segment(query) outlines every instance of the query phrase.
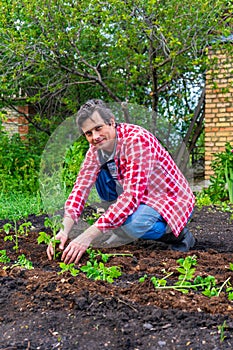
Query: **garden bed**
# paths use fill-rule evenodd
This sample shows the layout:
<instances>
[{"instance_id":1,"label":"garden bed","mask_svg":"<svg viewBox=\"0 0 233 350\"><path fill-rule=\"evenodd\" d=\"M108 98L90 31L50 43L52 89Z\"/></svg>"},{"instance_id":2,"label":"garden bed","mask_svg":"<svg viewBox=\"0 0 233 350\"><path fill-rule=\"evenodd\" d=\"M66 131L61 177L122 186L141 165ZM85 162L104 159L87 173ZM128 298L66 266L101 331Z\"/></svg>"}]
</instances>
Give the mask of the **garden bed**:
<instances>
[{"instance_id":1,"label":"garden bed","mask_svg":"<svg viewBox=\"0 0 233 350\"><path fill-rule=\"evenodd\" d=\"M133 256L115 256L108 260L106 266L119 266L123 274L111 283L90 279L81 271L76 277L67 272L60 274L59 261L48 261L44 244L37 245L38 232L43 230L44 217L31 216L27 219L33 223L34 229L26 236L20 238L18 253L13 250L13 242L3 240L4 232L0 234L1 250L6 250L7 256L11 259L11 263L5 264L1 263L0 276L0 318L1 326L0 349L49 349L101 350L105 349L160 350L233 349L233 302L226 291L226 286L233 283L233 272L229 267L233 262L233 230L230 213L220 211L215 208L205 207L200 210L197 209L189 226L197 240L195 247L188 253L172 252L164 244L139 240L127 245L101 251L108 253L127 253ZM178 258L196 257L195 274L205 277L214 276L218 286L224 286L218 296L208 297L202 294L202 289L191 289L185 294L172 288L156 290L150 278L154 275L161 280L168 272L167 285L172 286L178 281ZM9 268L21 253L32 262L34 269L27 270L17 266ZM87 253L81 260L81 265L86 264L88 257ZM147 275L143 283L138 280ZM1 229L5 222L0 222ZM6 270L1 268L8 265ZM224 284L228 279L228 284Z\"/></svg>"}]
</instances>

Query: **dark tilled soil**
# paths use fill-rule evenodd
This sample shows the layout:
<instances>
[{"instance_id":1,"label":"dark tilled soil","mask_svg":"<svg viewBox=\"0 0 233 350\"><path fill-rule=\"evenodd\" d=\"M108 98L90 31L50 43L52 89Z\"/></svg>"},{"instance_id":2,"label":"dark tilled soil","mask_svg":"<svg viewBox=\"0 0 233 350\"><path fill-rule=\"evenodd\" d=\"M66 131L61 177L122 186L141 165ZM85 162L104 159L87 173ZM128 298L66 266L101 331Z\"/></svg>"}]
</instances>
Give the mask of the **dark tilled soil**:
<instances>
[{"instance_id":1,"label":"dark tilled soil","mask_svg":"<svg viewBox=\"0 0 233 350\"><path fill-rule=\"evenodd\" d=\"M13 242L4 241L4 233L0 232L0 250L5 249L12 262L7 270L1 268L5 265L0 263L0 323L0 349L14 350L19 349L27 350L32 349L101 350L105 349L158 350L178 350L233 349L233 301L229 301L229 293L226 289L233 281L233 271L228 268L233 261L233 229L230 213L221 212L214 208L206 207L199 210L197 208L189 226L197 240L195 247L188 253L173 252L160 243L139 240L124 246L106 250L107 253L132 253L134 256L115 256L107 262L106 266L119 265L123 274L111 284L103 281L89 280L83 272L74 278L70 273L58 274L60 270L59 261L48 262L46 255L46 245L37 243L38 232L43 230L44 217L28 217L35 227L28 236L19 238L19 252L13 250ZM209 297L203 295L200 290L193 290L185 294L173 289L156 290L149 278L153 276L164 278L164 270L174 273L168 278L167 285L173 286L178 280L177 259L195 255L197 260L196 274L203 277L214 276L217 282L217 287L223 286L219 296ZM21 253L33 263L34 269L29 270L11 266ZM147 274L148 276L144 283L139 283L139 278ZM80 262L83 266L86 262L89 256L85 255ZM1 228L5 222L0 222Z\"/></svg>"}]
</instances>

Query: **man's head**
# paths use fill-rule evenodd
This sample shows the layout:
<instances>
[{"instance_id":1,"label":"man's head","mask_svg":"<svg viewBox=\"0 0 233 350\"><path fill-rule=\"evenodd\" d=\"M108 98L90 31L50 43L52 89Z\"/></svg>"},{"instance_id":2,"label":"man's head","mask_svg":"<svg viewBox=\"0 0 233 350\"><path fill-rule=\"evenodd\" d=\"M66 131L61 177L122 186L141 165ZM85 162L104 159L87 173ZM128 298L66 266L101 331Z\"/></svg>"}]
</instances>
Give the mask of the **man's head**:
<instances>
[{"instance_id":1,"label":"man's head","mask_svg":"<svg viewBox=\"0 0 233 350\"><path fill-rule=\"evenodd\" d=\"M111 110L102 100L98 99L91 99L86 102L79 110L77 114L76 122L80 132L82 133L82 126L84 122L88 119L92 119L92 115L96 110L102 118L105 124L107 125L111 123L112 122L110 121L115 119L113 114Z\"/></svg>"},{"instance_id":2,"label":"man's head","mask_svg":"<svg viewBox=\"0 0 233 350\"><path fill-rule=\"evenodd\" d=\"M114 144L116 137L115 120L114 116L112 112L106 105L102 100L89 100L82 106L78 112L76 120L78 126L81 133L85 135L89 143L98 148L108 152L113 152Z\"/></svg>"}]
</instances>

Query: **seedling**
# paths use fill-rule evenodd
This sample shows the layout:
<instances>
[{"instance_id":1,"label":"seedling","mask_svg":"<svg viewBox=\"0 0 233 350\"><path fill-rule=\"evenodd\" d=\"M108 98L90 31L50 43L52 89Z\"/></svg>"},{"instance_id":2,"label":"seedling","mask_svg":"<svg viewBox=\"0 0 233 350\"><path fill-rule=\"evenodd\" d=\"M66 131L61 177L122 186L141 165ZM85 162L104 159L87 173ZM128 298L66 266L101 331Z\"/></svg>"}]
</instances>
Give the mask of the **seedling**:
<instances>
[{"instance_id":1,"label":"seedling","mask_svg":"<svg viewBox=\"0 0 233 350\"><path fill-rule=\"evenodd\" d=\"M27 259L23 253L22 255L18 256L18 258L16 262L12 265L8 267L4 267L3 269L5 270L9 268L11 268L11 269L15 267L21 267L25 269L34 269L32 262Z\"/></svg>"},{"instance_id":2,"label":"seedling","mask_svg":"<svg viewBox=\"0 0 233 350\"><path fill-rule=\"evenodd\" d=\"M220 342L223 342L226 337L225 334L224 334L227 327L226 321L224 321L223 324L218 326L218 330L220 334Z\"/></svg>"},{"instance_id":3,"label":"seedling","mask_svg":"<svg viewBox=\"0 0 233 350\"><path fill-rule=\"evenodd\" d=\"M113 283L114 279L122 275L120 268L121 267L116 266L106 267L103 262L97 262L96 260L93 262L89 261L88 260L86 265L81 267L80 269L81 271L86 273L87 277L96 280L101 280L106 281L109 283Z\"/></svg>"},{"instance_id":4,"label":"seedling","mask_svg":"<svg viewBox=\"0 0 233 350\"><path fill-rule=\"evenodd\" d=\"M168 273L163 270L166 274L164 278L151 277L151 281L153 284L155 289L172 289L184 293L188 293L190 289L197 290L201 290L202 294L209 297L215 296L219 296L225 286L229 287L225 290L229 293L228 295L228 299L231 300L233 299L233 288L229 283L230 277L219 287L216 286L217 283L215 278L212 276L203 277L199 276L195 276L196 269L192 266L196 265L196 256L188 256L184 259L180 259L176 261L181 265L176 270L181 273L178 277L178 281L172 285L167 285L167 280L174 272ZM143 283L149 276L145 275L139 279L139 282Z\"/></svg>"},{"instance_id":5,"label":"seedling","mask_svg":"<svg viewBox=\"0 0 233 350\"><path fill-rule=\"evenodd\" d=\"M62 274L66 272L70 272L71 275L75 277L76 276L79 274L79 270L74 267L75 265L74 263L68 264L61 262L59 265L61 269L61 271L57 273L60 274Z\"/></svg>"},{"instance_id":6,"label":"seedling","mask_svg":"<svg viewBox=\"0 0 233 350\"><path fill-rule=\"evenodd\" d=\"M95 249L89 248L85 251L87 252L89 256L89 260L93 262L96 258L100 257L100 258L105 264L109 259L109 258L117 256L129 256L133 257L133 254L125 253L108 253L103 253L99 250L97 251L93 250Z\"/></svg>"},{"instance_id":7,"label":"seedling","mask_svg":"<svg viewBox=\"0 0 233 350\"><path fill-rule=\"evenodd\" d=\"M17 228L17 222L18 221L14 220L14 226L11 225L13 224L7 223L3 226L3 230L5 231L6 235L4 238L4 242L5 241L9 240L14 242L15 245L14 245L13 249L17 251L18 251L19 247L19 236L28 235L29 229L32 225L32 223L31 222L27 222L22 224ZM11 231L15 232L13 233L15 234L10 234Z\"/></svg>"},{"instance_id":8,"label":"seedling","mask_svg":"<svg viewBox=\"0 0 233 350\"><path fill-rule=\"evenodd\" d=\"M10 262L10 258L7 256L6 251L7 250L0 250L0 262L3 263L9 263Z\"/></svg>"},{"instance_id":9,"label":"seedling","mask_svg":"<svg viewBox=\"0 0 233 350\"><path fill-rule=\"evenodd\" d=\"M61 242L60 241L56 239L56 235L59 229L61 229L63 226L61 222L61 217L58 215L57 215L50 218L47 217L44 222L45 227L47 228L51 228L52 232L52 235L48 234L45 232L39 232L39 235L37 239L38 244L44 243L48 245L52 244L53 249L54 253L53 257L54 261L56 258L60 253L61 252L56 252L56 245Z\"/></svg>"},{"instance_id":10,"label":"seedling","mask_svg":"<svg viewBox=\"0 0 233 350\"><path fill-rule=\"evenodd\" d=\"M123 256L127 255L128 256L132 256L132 254L103 254L100 250L96 251L89 247L87 250L90 259L87 261L86 265L81 266L80 269L76 269L74 263L68 264L62 262L59 264L61 271L57 274L61 274L65 272L70 272L72 276L77 276L80 271L84 272L88 278L96 280L101 280L105 281L109 283L113 283L115 278L118 278L122 274L121 270L119 266L115 266L107 267L103 264L112 256L120 255ZM97 261L97 257L100 257L101 261Z\"/></svg>"}]
</instances>

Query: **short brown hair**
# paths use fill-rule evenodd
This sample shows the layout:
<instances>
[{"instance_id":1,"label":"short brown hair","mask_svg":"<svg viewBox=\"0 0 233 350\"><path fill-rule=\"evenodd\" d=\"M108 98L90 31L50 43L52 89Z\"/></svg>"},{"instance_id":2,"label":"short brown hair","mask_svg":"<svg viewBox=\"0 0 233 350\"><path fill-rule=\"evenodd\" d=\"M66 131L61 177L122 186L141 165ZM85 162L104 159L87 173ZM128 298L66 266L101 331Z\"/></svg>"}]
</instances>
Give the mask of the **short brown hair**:
<instances>
[{"instance_id":1,"label":"short brown hair","mask_svg":"<svg viewBox=\"0 0 233 350\"><path fill-rule=\"evenodd\" d=\"M81 130L83 124L87 119L91 119L91 117L96 110L99 113L103 120L105 124L109 124L111 119L113 118L115 119L113 114L111 110L106 104L106 103L99 99L92 99L87 101L84 105L82 105L77 114L76 121L78 127L80 132L82 132L82 128Z\"/></svg>"}]
</instances>

